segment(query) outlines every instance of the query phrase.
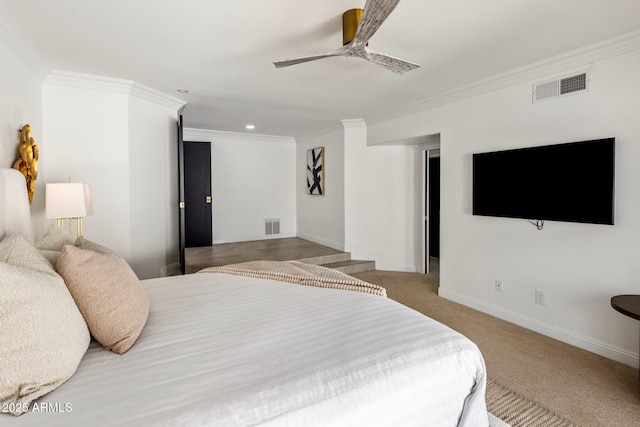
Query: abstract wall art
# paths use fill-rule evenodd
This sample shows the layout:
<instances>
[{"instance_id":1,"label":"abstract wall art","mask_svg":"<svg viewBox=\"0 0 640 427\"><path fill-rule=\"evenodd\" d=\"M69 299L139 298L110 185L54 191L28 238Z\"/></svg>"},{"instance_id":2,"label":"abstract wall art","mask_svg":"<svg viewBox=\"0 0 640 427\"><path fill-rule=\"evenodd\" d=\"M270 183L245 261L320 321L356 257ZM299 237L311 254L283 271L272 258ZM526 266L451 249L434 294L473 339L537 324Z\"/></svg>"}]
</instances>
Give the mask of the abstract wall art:
<instances>
[{"instance_id":1,"label":"abstract wall art","mask_svg":"<svg viewBox=\"0 0 640 427\"><path fill-rule=\"evenodd\" d=\"M314 195L324 195L325 188L324 175L324 147L318 147L307 151L307 194Z\"/></svg>"}]
</instances>

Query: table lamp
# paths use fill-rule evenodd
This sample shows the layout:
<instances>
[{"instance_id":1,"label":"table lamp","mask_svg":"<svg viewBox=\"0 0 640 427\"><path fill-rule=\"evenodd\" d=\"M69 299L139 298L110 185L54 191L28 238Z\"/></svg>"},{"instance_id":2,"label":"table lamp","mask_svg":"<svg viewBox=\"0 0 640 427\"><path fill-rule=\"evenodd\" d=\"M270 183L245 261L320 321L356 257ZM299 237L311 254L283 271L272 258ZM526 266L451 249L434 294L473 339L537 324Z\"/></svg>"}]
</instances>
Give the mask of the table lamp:
<instances>
[{"instance_id":1,"label":"table lamp","mask_svg":"<svg viewBox=\"0 0 640 427\"><path fill-rule=\"evenodd\" d=\"M73 219L77 219L77 237L83 237L82 224L82 218L93 214L93 208L90 193L89 185L81 183L46 183L46 194L45 207L47 219L56 219L58 226L63 227L65 218L69 220Z\"/></svg>"}]
</instances>

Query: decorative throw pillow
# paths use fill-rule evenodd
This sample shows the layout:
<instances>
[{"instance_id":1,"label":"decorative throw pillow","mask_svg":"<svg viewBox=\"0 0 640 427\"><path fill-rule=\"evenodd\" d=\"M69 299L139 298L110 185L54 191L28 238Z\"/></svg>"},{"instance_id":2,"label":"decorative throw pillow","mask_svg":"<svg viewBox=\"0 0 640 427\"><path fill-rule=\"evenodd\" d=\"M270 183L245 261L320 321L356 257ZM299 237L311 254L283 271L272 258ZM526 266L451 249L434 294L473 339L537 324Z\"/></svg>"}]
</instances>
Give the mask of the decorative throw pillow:
<instances>
[{"instance_id":1,"label":"decorative throw pillow","mask_svg":"<svg viewBox=\"0 0 640 427\"><path fill-rule=\"evenodd\" d=\"M115 252L110 249L96 243L92 241L88 240L83 237L78 237L75 242L75 246L79 248L84 250L88 250L99 253L104 254L118 256Z\"/></svg>"},{"instance_id":2,"label":"decorative throw pillow","mask_svg":"<svg viewBox=\"0 0 640 427\"><path fill-rule=\"evenodd\" d=\"M57 270L64 280L87 324L92 335L107 349L119 354L126 352L134 343L140 334L146 322L149 311L148 299L138 278L125 260L118 256L103 254L66 245L63 249L56 265Z\"/></svg>"},{"instance_id":3,"label":"decorative throw pillow","mask_svg":"<svg viewBox=\"0 0 640 427\"><path fill-rule=\"evenodd\" d=\"M60 251L41 249L39 251L41 255L45 257L50 263L53 269L56 264L58 258L60 254Z\"/></svg>"},{"instance_id":4,"label":"decorative throw pillow","mask_svg":"<svg viewBox=\"0 0 640 427\"><path fill-rule=\"evenodd\" d=\"M2 244L0 251L0 326L0 406L15 416L28 411L31 402L57 388L74 374L89 345L90 337L86 324L61 278L31 244L19 235Z\"/></svg>"},{"instance_id":5,"label":"decorative throw pillow","mask_svg":"<svg viewBox=\"0 0 640 427\"><path fill-rule=\"evenodd\" d=\"M13 235L0 242L0 261L58 277L53 267L44 256L40 254L38 250L21 235Z\"/></svg>"},{"instance_id":6,"label":"decorative throw pillow","mask_svg":"<svg viewBox=\"0 0 640 427\"><path fill-rule=\"evenodd\" d=\"M56 224L51 224L46 233L34 244L37 249L46 250L61 251L64 245L69 244L74 244L75 238Z\"/></svg>"}]
</instances>

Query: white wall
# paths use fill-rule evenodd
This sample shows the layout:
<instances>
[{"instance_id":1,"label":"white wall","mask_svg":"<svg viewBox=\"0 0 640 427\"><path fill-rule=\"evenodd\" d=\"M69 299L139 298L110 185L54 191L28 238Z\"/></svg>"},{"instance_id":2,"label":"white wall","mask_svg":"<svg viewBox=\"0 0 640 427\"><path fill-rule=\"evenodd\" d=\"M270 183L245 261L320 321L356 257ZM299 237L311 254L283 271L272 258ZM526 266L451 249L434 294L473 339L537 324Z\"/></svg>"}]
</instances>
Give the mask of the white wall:
<instances>
[{"instance_id":1,"label":"white wall","mask_svg":"<svg viewBox=\"0 0 640 427\"><path fill-rule=\"evenodd\" d=\"M9 169L17 158L17 149L19 142L19 130L27 123L31 125L31 134L42 153L42 160L38 163L41 171L45 169L46 150L46 142L43 138L41 86L42 78L42 72L26 50L15 38L15 34L9 29L0 15L0 167ZM31 207L34 229L34 235L36 239L44 233L40 223L44 210L44 182L40 177L36 182L36 189Z\"/></svg>"},{"instance_id":2,"label":"white wall","mask_svg":"<svg viewBox=\"0 0 640 427\"><path fill-rule=\"evenodd\" d=\"M384 146L367 146L367 131L365 123L345 122L345 230L346 250L352 253L352 258L375 260L377 270L417 271L419 254L415 242L420 230L419 223L415 221L416 212L422 202L418 192L422 189L420 182L415 179L419 165L417 147L400 145Z\"/></svg>"},{"instance_id":3,"label":"white wall","mask_svg":"<svg viewBox=\"0 0 640 427\"><path fill-rule=\"evenodd\" d=\"M296 215L295 166L296 146L292 138L194 129L184 129L184 141L211 142L212 192L213 213L212 222L214 244L219 243L258 240L271 238L294 237L296 233ZM265 219L280 218L280 234L265 235Z\"/></svg>"},{"instance_id":4,"label":"white wall","mask_svg":"<svg viewBox=\"0 0 640 427\"><path fill-rule=\"evenodd\" d=\"M637 294L639 289L640 265L636 260L640 250L640 199L637 188L640 177L640 128L637 123L640 109L640 50L582 65L582 69L592 66L590 92L531 104L531 81L516 84L463 100L379 122L369 127L369 139L376 142L437 133L441 134L441 236L440 291L441 295L630 365L637 366L638 350L638 322L613 311L610 305L610 296L627 293ZM577 141L614 136L617 142L615 226L577 224L547 221L542 232L523 220L471 216L471 157L477 152ZM546 306L534 304L535 288L546 292ZM498 294L494 289L495 278L504 281L504 291Z\"/></svg>"},{"instance_id":5,"label":"white wall","mask_svg":"<svg viewBox=\"0 0 640 427\"><path fill-rule=\"evenodd\" d=\"M298 142L297 149L298 236L351 253L352 259L376 260L376 269L403 271L417 271L419 266L419 247L416 243L416 236L420 229L415 216L421 202L419 196L420 182L415 179L419 166L418 148L414 146L396 145L371 147L367 145L367 127L362 119L348 119L332 130ZM324 196L313 196L306 194L306 163L307 149L325 146L325 168L326 192Z\"/></svg>"},{"instance_id":6,"label":"white wall","mask_svg":"<svg viewBox=\"0 0 640 427\"><path fill-rule=\"evenodd\" d=\"M132 268L142 277L157 277L161 268L179 262L178 216L177 151L177 117L176 110L135 96L129 96L129 160L131 231Z\"/></svg>"},{"instance_id":7,"label":"white wall","mask_svg":"<svg viewBox=\"0 0 640 427\"><path fill-rule=\"evenodd\" d=\"M47 165L44 182L66 182L70 177L72 181L89 183L95 214L84 219L84 236L112 249L125 258L140 278L159 277L162 268L177 261L177 222L173 207L177 206L177 184L171 182L172 171L177 168L177 162L171 152L177 150L176 127L178 105L167 97L129 81L68 73L55 72L48 76L43 87L44 133L47 143ZM156 98L167 102L156 102Z\"/></svg>"},{"instance_id":8,"label":"white wall","mask_svg":"<svg viewBox=\"0 0 640 427\"><path fill-rule=\"evenodd\" d=\"M297 152L295 160L296 174L295 180L297 199L297 233L299 237L340 250L345 250L345 154L344 142L345 137L343 127L339 126L329 131L313 137L296 141ZM324 195L307 195L307 169L307 150L324 146Z\"/></svg>"},{"instance_id":9,"label":"white wall","mask_svg":"<svg viewBox=\"0 0 640 427\"><path fill-rule=\"evenodd\" d=\"M45 135L48 143L46 157L48 167L43 177L46 182L82 182L90 184L94 214L84 219L84 236L112 249L127 259L131 259L130 189L128 117L128 98L127 94L96 90L92 90L52 84L43 84L43 100Z\"/></svg>"}]
</instances>

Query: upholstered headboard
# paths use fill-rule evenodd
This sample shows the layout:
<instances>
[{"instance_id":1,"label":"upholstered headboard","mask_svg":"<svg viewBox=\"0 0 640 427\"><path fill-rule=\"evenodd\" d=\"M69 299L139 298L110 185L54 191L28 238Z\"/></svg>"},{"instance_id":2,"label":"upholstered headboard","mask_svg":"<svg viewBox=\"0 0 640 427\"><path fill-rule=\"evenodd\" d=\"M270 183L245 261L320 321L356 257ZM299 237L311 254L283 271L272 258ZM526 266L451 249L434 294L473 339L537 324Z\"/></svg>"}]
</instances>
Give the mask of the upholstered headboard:
<instances>
[{"instance_id":1,"label":"upholstered headboard","mask_svg":"<svg viewBox=\"0 0 640 427\"><path fill-rule=\"evenodd\" d=\"M0 240L7 235L19 234L26 238L28 241L33 242L33 232L32 228L30 206L28 200L25 177L19 172L13 169L0 169Z\"/></svg>"}]
</instances>

